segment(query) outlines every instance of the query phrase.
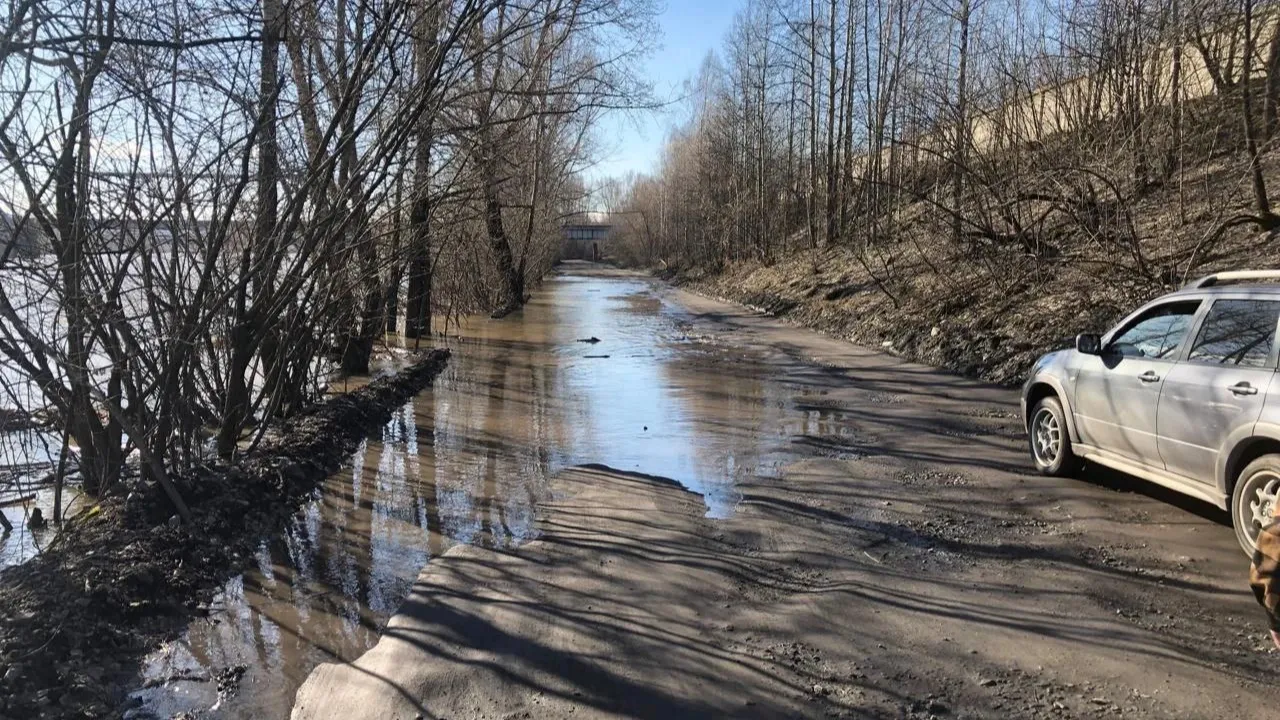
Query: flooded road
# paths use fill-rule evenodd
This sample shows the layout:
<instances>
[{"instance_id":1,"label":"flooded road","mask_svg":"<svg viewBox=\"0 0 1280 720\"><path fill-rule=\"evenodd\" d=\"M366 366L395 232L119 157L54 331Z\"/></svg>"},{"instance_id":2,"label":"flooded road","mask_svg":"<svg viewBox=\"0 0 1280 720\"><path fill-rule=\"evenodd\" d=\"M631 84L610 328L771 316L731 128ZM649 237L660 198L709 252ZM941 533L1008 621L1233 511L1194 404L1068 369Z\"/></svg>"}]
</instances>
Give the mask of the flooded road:
<instances>
[{"instance_id":1,"label":"flooded road","mask_svg":"<svg viewBox=\"0 0 1280 720\"><path fill-rule=\"evenodd\" d=\"M684 310L667 299L664 287L634 276L560 275L550 278L525 309L501 321L475 320L447 342L455 353L446 372L353 455L349 469L330 478L295 519L290 532L259 547L255 571L229 581L205 620L194 622L184 637L145 659L138 717L186 714L211 718L287 718L298 686L317 663L353 660L371 647L424 565L454 544L514 547L537 536L536 507L548 495L551 477L570 466L591 464L671 478L701 496L708 518L730 518L742 497L738 487L743 478L771 476L795 453L797 438L826 438L825 451L839 452L839 437L851 431L829 412L795 407L796 388L778 382L764 358L691 336ZM235 684L234 694L218 691Z\"/></svg>"},{"instance_id":2,"label":"flooded road","mask_svg":"<svg viewBox=\"0 0 1280 720\"><path fill-rule=\"evenodd\" d=\"M1088 469L1080 478L1048 479L1029 473L1016 394L780 323L776 319L620 272L575 268L577 273L551 277L521 314L464 326L447 372L354 454L348 470L330 478L284 534L258 549L257 570L232 580L205 620L194 622L183 638L147 658L136 717L250 718L315 720L408 717L670 718L679 717L928 717L1218 717L1228 705L1241 717L1271 717L1275 660L1246 584L1246 568L1230 528L1215 515L1135 480Z\"/></svg>"}]
</instances>

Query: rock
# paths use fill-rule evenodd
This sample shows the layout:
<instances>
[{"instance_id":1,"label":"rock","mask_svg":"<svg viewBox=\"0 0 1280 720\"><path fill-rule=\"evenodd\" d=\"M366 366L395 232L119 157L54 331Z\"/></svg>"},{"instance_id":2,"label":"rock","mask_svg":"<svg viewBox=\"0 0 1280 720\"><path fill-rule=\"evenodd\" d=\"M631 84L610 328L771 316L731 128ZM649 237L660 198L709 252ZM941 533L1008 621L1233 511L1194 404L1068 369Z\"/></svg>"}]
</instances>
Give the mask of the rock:
<instances>
[{"instance_id":1,"label":"rock","mask_svg":"<svg viewBox=\"0 0 1280 720\"><path fill-rule=\"evenodd\" d=\"M978 681L978 684L983 687L991 687L997 685L997 680L989 678L983 678Z\"/></svg>"},{"instance_id":2,"label":"rock","mask_svg":"<svg viewBox=\"0 0 1280 720\"><path fill-rule=\"evenodd\" d=\"M941 715L949 713L949 707L942 702L936 699L932 699L927 702L926 709L931 713Z\"/></svg>"},{"instance_id":3,"label":"rock","mask_svg":"<svg viewBox=\"0 0 1280 720\"><path fill-rule=\"evenodd\" d=\"M941 334L941 328L938 326L933 326L930 333L931 337L936 337Z\"/></svg>"},{"instance_id":4,"label":"rock","mask_svg":"<svg viewBox=\"0 0 1280 720\"><path fill-rule=\"evenodd\" d=\"M167 525L170 529L175 529L179 527L181 523L181 518L177 515L173 515L168 518Z\"/></svg>"}]
</instances>

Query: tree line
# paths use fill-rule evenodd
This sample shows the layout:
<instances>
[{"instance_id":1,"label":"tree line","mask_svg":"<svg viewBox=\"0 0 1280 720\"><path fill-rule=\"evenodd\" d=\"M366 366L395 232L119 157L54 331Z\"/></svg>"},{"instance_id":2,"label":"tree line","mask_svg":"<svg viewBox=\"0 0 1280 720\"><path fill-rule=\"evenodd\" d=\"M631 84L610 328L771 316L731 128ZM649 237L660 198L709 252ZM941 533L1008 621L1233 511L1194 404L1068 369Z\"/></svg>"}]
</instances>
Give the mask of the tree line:
<instances>
[{"instance_id":1,"label":"tree line","mask_svg":"<svg viewBox=\"0 0 1280 720\"><path fill-rule=\"evenodd\" d=\"M670 136L654 173L616 181L605 194L619 221L627 259L639 263L717 268L731 262L771 263L788 254L841 247L891 301L903 290L905 267L926 267L946 283L950 264L961 264L997 287L1047 276L1073 260L1146 290L1171 284L1223 258L1232 244L1270 236L1280 221L1269 199L1268 157L1280 119L1280 31L1275 4L1252 0L764 0L750 0L718 53L709 57L689 88L689 116Z\"/></svg>"},{"instance_id":2,"label":"tree line","mask_svg":"<svg viewBox=\"0 0 1280 720\"><path fill-rule=\"evenodd\" d=\"M579 173L593 158L592 126L604 111L646 105L650 92L631 61L647 52L655 8L646 0L12 0L0 20L0 230L0 404L50 418L90 494L104 492L119 480L133 454L142 473L177 495L176 476L216 455L226 459L256 444L271 419L290 415L318 400L332 371L367 372L373 350L389 331L421 339L464 311L508 312L526 300L526 286L554 263L562 217L581 209L585 190Z\"/></svg>"}]
</instances>

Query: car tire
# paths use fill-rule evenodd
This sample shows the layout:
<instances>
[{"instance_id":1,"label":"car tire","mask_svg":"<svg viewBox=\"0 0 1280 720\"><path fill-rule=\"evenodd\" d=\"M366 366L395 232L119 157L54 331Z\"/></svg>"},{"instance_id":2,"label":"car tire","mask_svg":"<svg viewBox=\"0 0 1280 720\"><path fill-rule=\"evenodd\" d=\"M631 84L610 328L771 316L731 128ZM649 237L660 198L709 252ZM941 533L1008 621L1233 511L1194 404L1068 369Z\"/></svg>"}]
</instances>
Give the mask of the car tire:
<instances>
[{"instance_id":1,"label":"car tire","mask_svg":"<svg viewBox=\"0 0 1280 720\"><path fill-rule=\"evenodd\" d=\"M1059 400L1053 395L1040 400L1033 408L1028 425L1029 447L1033 461L1041 474L1049 476L1068 476L1074 474L1079 468L1080 462L1073 452L1067 427L1065 413Z\"/></svg>"},{"instance_id":2,"label":"car tire","mask_svg":"<svg viewBox=\"0 0 1280 720\"><path fill-rule=\"evenodd\" d=\"M1231 517L1238 541L1246 553L1252 556L1256 548L1256 538L1263 527L1276 519L1276 499L1280 489L1280 454L1269 454L1253 460L1238 476L1231 498Z\"/></svg>"}]
</instances>

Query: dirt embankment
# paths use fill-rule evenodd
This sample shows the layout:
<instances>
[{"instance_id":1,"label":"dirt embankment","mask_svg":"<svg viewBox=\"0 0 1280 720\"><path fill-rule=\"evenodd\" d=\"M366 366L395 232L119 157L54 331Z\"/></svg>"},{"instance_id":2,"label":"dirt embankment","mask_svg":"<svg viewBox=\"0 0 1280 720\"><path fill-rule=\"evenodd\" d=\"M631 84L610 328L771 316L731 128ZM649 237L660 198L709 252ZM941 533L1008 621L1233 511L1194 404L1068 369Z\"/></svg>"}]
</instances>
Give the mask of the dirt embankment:
<instances>
[{"instance_id":1,"label":"dirt embankment","mask_svg":"<svg viewBox=\"0 0 1280 720\"><path fill-rule=\"evenodd\" d=\"M961 263L927 264L915 250L897 255L893 282L884 289L847 247L835 247L792 254L773 264L747 263L731 264L719 270L692 268L665 275L679 285L695 292L766 312L791 323L908 359L1005 386L1019 385L1034 360L1045 352L1071 346L1076 333L1105 331L1134 308L1174 287L1135 282L1110 274L1098 274L1094 266L1084 263L1059 265L1042 274L993 281L987 273ZM1223 267L1273 267L1280 241L1252 250L1238 247Z\"/></svg>"},{"instance_id":2,"label":"dirt embankment","mask_svg":"<svg viewBox=\"0 0 1280 720\"><path fill-rule=\"evenodd\" d=\"M717 272L694 268L673 279L688 290L763 311L797 325L909 359L1006 386L1018 384L1037 355L1066 346L1077 332L1104 329L1125 311L1128 294L1075 282L1055 289L1041 285L1033 289L1024 285L1011 289L956 280L948 283L931 274L895 288L894 298L885 292L844 247L794 255L770 266L752 263L731 265Z\"/></svg>"},{"instance_id":3,"label":"dirt embankment","mask_svg":"<svg viewBox=\"0 0 1280 720\"><path fill-rule=\"evenodd\" d=\"M288 421L250 457L232 466L213 465L178 481L196 519L190 525L179 523L160 489L135 481L72 523L54 545L32 561L0 573L0 702L0 718L108 717L117 711L121 690L135 674L139 657L180 631L231 575L246 568L262 538L279 530L322 480L340 467L363 437L385 424L393 411L431 383L448 362L449 351L437 349L393 376L381 378L356 391L335 397L308 413Z\"/></svg>"}]
</instances>

